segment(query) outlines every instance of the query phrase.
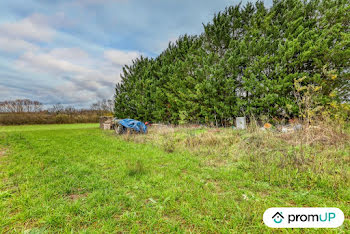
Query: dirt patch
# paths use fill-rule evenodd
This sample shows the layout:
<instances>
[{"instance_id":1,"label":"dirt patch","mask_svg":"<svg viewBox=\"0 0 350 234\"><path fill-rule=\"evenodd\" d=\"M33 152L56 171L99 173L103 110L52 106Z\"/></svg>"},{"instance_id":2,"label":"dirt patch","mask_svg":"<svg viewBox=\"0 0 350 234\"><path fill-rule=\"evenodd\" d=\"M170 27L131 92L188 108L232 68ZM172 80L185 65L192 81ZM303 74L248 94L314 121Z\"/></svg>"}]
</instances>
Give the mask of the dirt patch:
<instances>
[{"instance_id":1,"label":"dirt patch","mask_svg":"<svg viewBox=\"0 0 350 234\"><path fill-rule=\"evenodd\" d=\"M5 156L7 151L6 149L0 149L0 157Z\"/></svg>"},{"instance_id":2,"label":"dirt patch","mask_svg":"<svg viewBox=\"0 0 350 234\"><path fill-rule=\"evenodd\" d=\"M215 167L215 168L219 167L223 167L228 165L228 160L220 159L221 158L217 159L210 159L205 162L205 165L211 167Z\"/></svg>"},{"instance_id":3,"label":"dirt patch","mask_svg":"<svg viewBox=\"0 0 350 234\"><path fill-rule=\"evenodd\" d=\"M223 195L225 194L223 189L221 185L221 181L220 181L213 179L208 179L206 183L206 185L208 188L209 189L215 193L219 195Z\"/></svg>"},{"instance_id":4,"label":"dirt patch","mask_svg":"<svg viewBox=\"0 0 350 234\"><path fill-rule=\"evenodd\" d=\"M267 191L263 191L259 193L262 198L264 198L270 196L270 193Z\"/></svg>"},{"instance_id":5,"label":"dirt patch","mask_svg":"<svg viewBox=\"0 0 350 234\"><path fill-rule=\"evenodd\" d=\"M88 196L88 193L83 193L85 194L71 194L67 197L71 200L74 201L79 199L84 198Z\"/></svg>"},{"instance_id":6,"label":"dirt patch","mask_svg":"<svg viewBox=\"0 0 350 234\"><path fill-rule=\"evenodd\" d=\"M296 201L291 200L287 202L291 207L294 207L298 205L294 202Z\"/></svg>"},{"instance_id":7,"label":"dirt patch","mask_svg":"<svg viewBox=\"0 0 350 234\"><path fill-rule=\"evenodd\" d=\"M7 154L7 149L3 148L0 148L0 163L1 165L4 161Z\"/></svg>"}]
</instances>

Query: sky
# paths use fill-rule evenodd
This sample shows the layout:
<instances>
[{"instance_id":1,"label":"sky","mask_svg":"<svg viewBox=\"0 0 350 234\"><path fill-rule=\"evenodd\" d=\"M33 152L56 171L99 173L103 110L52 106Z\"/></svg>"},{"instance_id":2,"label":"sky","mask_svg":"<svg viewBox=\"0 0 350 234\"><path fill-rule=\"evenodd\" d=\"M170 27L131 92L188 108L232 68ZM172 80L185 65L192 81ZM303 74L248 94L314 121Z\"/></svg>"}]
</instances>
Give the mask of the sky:
<instances>
[{"instance_id":1,"label":"sky","mask_svg":"<svg viewBox=\"0 0 350 234\"><path fill-rule=\"evenodd\" d=\"M19 99L27 99L36 100L48 105L59 103L85 109L98 100L113 98L115 85L120 81L120 75L122 67L141 55L155 57L165 49L170 41L174 41L182 34L200 34L203 30L202 23L207 23L213 18L214 14L228 6L238 4L239 0L106 0L0 0L0 101Z\"/></svg>"}]
</instances>

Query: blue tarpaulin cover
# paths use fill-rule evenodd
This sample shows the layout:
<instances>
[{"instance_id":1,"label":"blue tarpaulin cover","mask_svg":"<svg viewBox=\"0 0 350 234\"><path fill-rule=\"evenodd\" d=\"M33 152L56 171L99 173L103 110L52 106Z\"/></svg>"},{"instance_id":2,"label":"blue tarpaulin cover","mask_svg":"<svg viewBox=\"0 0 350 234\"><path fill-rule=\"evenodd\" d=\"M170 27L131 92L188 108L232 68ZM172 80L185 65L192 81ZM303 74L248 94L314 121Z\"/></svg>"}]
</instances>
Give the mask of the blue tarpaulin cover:
<instances>
[{"instance_id":1,"label":"blue tarpaulin cover","mask_svg":"<svg viewBox=\"0 0 350 234\"><path fill-rule=\"evenodd\" d=\"M131 119L124 119L118 122L123 126L127 128L131 128L138 132L145 133L147 133L147 127L143 122Z\"/></svg>"}]
</instances>

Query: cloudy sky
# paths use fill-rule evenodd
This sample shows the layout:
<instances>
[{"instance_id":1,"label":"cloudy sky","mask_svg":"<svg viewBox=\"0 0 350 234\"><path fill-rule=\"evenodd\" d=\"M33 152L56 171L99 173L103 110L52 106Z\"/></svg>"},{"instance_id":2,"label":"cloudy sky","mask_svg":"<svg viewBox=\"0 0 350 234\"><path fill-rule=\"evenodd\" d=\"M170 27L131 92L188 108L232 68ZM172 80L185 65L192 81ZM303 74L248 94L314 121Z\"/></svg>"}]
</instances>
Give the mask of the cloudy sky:
<instances>
[{"instance_id":1,"label":"cloudy sky","mask_svg":"<svg viewBox=\"0 0 350 234\"><path fill-rule=\"evenodd\" d=\"M176 40L178 36L186 33L191 34L197 34L202 32L202 23L210 21L214 14L229 5L238 3L239 0L100 0L0 0L0 101L22 98L27 98L40 101L46 104L60 103L80 107L88 107L91 103L103 98L112 98L115 84L120 80L119 76L122 66L130 63L132 59L142 55L154 57L167 47L168 42Z\"/></svg>"}]
</instances>

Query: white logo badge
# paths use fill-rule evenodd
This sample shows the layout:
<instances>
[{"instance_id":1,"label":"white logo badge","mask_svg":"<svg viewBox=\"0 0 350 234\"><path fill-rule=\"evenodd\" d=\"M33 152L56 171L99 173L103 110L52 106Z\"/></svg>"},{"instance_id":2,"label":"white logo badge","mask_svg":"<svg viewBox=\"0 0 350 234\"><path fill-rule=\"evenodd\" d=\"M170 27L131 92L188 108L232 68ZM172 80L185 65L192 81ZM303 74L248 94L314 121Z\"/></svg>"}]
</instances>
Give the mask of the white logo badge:
<instances>
[{"instance_id":1,"label":"white logo badge","mask_svg":"<svg viewBox=\"0 0 350 234\"><path fill-rule=\"evenodd\" d=\"M265 211L263 216L263 220L265 224L269 227L274 228L336 228L342 225L344 221L344 213L340 209L336 208L270 208Z\"/></svg>"}]
</instances>

